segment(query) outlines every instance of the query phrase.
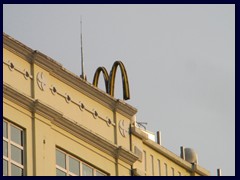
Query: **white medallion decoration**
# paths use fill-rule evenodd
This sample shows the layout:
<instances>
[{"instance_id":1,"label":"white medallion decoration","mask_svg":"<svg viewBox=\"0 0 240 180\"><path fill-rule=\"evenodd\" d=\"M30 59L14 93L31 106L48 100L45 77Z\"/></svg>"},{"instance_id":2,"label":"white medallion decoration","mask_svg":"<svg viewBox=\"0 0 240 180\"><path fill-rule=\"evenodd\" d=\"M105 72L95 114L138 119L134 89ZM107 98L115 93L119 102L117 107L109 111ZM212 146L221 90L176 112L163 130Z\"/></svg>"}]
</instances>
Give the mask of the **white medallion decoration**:
<instances>
[{"instance_id":1,"label":"white medallion decoration","mask_svg":"<svg viewBox=\"0 0 240 180\"><path fill-rule=\"evenodd\" d=\"M123 120L120 120L119 123L119 129L120 133L123 137L127 137L125 136L127 135L129 131L128 132L129 126L130 125Z\"/></svg>"},{"instance_id":2,"label":"white medallion decoration","mask_svg":"<svg viewBox=\"0 0 240 180\"><path fill-rule=\"evenodd\" d=\"M38 72L37 75L37 83L39 88L43 91L46 89L46 79L43 73L44 72Z\"/></svg>"}]
</instances>

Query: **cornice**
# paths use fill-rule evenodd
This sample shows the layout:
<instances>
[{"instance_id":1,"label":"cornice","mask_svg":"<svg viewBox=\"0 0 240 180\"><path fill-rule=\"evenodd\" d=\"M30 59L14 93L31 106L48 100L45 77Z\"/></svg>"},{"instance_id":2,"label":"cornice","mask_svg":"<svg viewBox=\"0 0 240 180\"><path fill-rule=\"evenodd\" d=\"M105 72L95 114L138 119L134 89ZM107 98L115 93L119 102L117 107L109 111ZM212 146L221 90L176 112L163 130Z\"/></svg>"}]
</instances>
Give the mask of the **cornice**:
<instances>
[{"instance_id":1,"label":"cornice","mask_svg":"<svg viewBox=\"0 0 240 180\"><path fill-rule=\"evenodd\" d=\"M136 136L143 140L148 140L148 135L135 126L131 126L131 133Z\"/></svg>"},{"instance_id":2,"label":"cornice","mask_svg":"<svg viewBox=\"0 0 240 180\"><path fill-rule=\"evenodd\" d=\"M42 102L36 99L35 104L35 112L43 116L51 116L52 123L57 126L84 141L96 148L108 154L113 157L118 158L127 163L131 165L139 158L136 156L131 152L121 147L122 146L119 147L103 137L95 133L91 130L83 126L77 122L69 118L64 116L60 113L50 108Z\"/></svg>"},{"instance_id":3,"label":"cornice","mask_svg":"<svg viewBox=\"0 0 240 180\"><path fill-rule=\"evenodd\" d=\"M118 151L117 155L119 159L131 165L133 165L134 162L138 160L138 157L136 155L129 151L124 148L125 147L119 146L117 151Z\"/></svg>"},{"instance_id":4,"label":"cornice","mask_svg":"<svg viewBox=\"0 0 240 180\"><path fill-rule=\"evenodd\" d=\"M131 117L137 113L137 109L128 104L122 100L118 99L115 102L115 106L116 110L115 108L116 112L117 112L125 116L129 119L131 119Z\"/></svg>"},{"instance_id":5,"label":"cornice","mask_svg":"<svg viewBox=\"0 0 240 180\"><path fill-rule=\"evenodd\" d=\"M83 81L81 78L75 75L70 72L65 70L53 69L54 70L50 72L50 76L51 75L56 78L80 92L90 98L106 107L112 110L114 109L115 101L107 94L98 89L88 82ZM61 72L62 70L62 74Z\"/></svg>"},{"instance_id":6,"label":"cornice","mask_svg":"<svg viewBox=\"0 0 240 180\"><path fill-rule=\"evenodd\" d=\"M144 172L137 168L134 168L132 171L133 175L136 176L146 176Z\"/></svg>"},{"instance_id":7,"label":"cornice","mask_svg":"<svg viewBox=\"0 0 240 180\"><path fill-rule=\"evenodd\" d=\"M34 102L32 98L27 95L23 93L18 92L17 90L10 85L4 82L3 83L3 97L18 105L31 112L32 111L33 103Z\"/></svg>"},{"instance_id":8,"label":"cornice","mask_svg":"<svg viewBox=\"0 0 240 180\"><path fill-rule=\"evenodd\" d=\"M127 150L120 146L118 146L101 136L88 129L75 121L69 118L64 116L63 114L52 107L37 99L35 100L29 97L23 93L19 92L15 89L6 83L3 83L3 97L13 102L31 112L34 112L50 120L52 124L57 126L89 144L98 149L106 153L115 158L118 158L123 161L131 165L139 158L133 154L133 153Z\"/></svg>"},{"instance_id":9,"label":"cornice","mask_svg":"<svg viewBox=\"0 0 240 180\"><path fill-rule=\"evenodd\" d=\"M34 51L30 48L20 42L3 32L3 47L15 54L22 58L28 62L30 63L31 62L32 54Z\"/></svg>"},{"instance_id":10,"label":"cornice","mask_svg":"<svg viewBox=\"0 0 240 180\"><path fill-rule=\"evenodd\" d=\"M99 89L88 82L83 80L78 76L64 68L62 65L51 58L40 52L35 50L35 51L8 35L3 32L3 44L5 48L16 54L24 59L30 63L34 63L49 72L53 76L62 81L66 84L97 102L110 109L116 111L130 119L137 113L137 109L131 106L122 100L118 100Z\"/></svg>"},{"instance_id":11,"label":"cornice","mask_svg":"<svg viewBox=\"0 0 240 180\"><path fill-rule=\"evenodd\" d=\"M192 165L196 167L194 167L194 172L196 172L196 173L201 175L204 176L210 176L210 172L204 168L196 164Z\"/></svg>"}]
</instances>

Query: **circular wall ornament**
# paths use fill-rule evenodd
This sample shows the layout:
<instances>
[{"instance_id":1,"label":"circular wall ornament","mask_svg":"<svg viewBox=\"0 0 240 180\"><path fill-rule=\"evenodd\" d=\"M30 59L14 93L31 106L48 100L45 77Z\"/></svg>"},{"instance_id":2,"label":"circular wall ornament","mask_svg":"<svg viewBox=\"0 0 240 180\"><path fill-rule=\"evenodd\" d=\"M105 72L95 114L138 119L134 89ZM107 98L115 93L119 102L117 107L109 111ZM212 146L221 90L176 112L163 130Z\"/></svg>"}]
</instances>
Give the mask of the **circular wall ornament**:
<instances>
[{"instance_id":1,"label":"circular wall ornament","mask_svg":"<svg viewBox=\"0 0 240 180\"><path fill-rule=\"evenodd\" d=\"M15 70L14 69L14 64L10 61L8 61L8 66L11 71Z\"/></svg>"},{"instance_id":2,"label":"circular wall ornament","mask_svg":"<svg viewBox=\"0 0 240 180\"><path fill-rule=\"evenodd\" d=\"M53 84L50 89L53 95L55 95L57 92L57 90L55 86Z\"/></svg>"},{"instance_id":3,"label":"circular wall ornament","mask_svg":"<svg viewBox=\"0 0 240 180\"><path fill-rule=\"evenodd\" d=\"M85 108L85 105L81 102L79 102L79 108L82 112Z\"/></svg>"},{"instance_id":4,"label":"circular wall ornament","mask_svg":"<svg viewBox=\"0 0 240 180\"><path fill-rule=\"evenodd\" d=\"M66 92L65 94L65 99L67 103L71 102L71 98Z\"/></svg>"},{"instance_id":5,"label":"circular wall ornament","mask_svg":"<svg viewBox=\"0 0 240 180\"><path fill-rule=\"evenodd\" d=\"M96 119L98 116L98 112L97 111L93 109L93 117Z\"/></svg>"},{"instance_id":6,"label":"circular wall ornament","mask_svg":"<svg viewBox=\"0 0 240 180\"><path fill-rule=\"evenodd\" d=\"M128 133L128 127L129 129L127 122L126 124L124 120L120 120L119 123L119 129L120 133L123 137L127 137L126 136Z\"/></svg>"},{"instance_id":7,"label":"circular wall ornament","mask_svg":"<svg viewBox=\"0 0 240 180\"><path fill-rule=\"evenodd\" d=\"M39 88L43 91L46 89L46 79L43 73L44 72L38 72L37 75L37 83Z\"/></svg>"},{"instance_id":8,"label":"circular wall ornament","mask_svg":"<svg viewBox=\"0 0 240 180\"><path fill-rule=\"evenodd\" d=\"M106 118L106 122L109 127L112 123L111 119L107 117Z\"/></svg>"},{"instance_id":9,"label":"circular wall ornament","mask_svg":"<svg viewBox=\"0 0 240 180\"><path fill-rule=\"evenodd\" d=\"M30 77L30 74L29 73L25 68L23 72L24 72L24 77L27 81Z\"/></svg>"}]
</instances>

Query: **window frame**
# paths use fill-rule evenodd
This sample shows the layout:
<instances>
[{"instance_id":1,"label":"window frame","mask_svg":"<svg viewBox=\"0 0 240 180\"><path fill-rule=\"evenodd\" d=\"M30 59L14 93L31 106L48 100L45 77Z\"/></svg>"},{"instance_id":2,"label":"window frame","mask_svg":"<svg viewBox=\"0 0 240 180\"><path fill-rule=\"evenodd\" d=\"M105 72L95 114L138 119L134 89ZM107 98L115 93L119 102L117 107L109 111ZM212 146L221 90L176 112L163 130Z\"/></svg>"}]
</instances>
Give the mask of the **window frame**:
<instances>
[{"instance_id":1,"label":"window frame","mask_svg":"<svg viewBox=\"0 0 240 180\"><path fill-rule=\"evenodd\" d=\"M11 176L12 174L12 164L16 166L22 170L22 172L21 176L25 176L26 174L26 157L25 152L26 154L25 134L25 128L22 127L3 118L3 123L6 123L6 133L7 137L4 137L4 133L3 136L3 143L6 142L7 146L7 156L4 155L4 148L3 151L3 160L7 161L7 175L5 176ZM19 130L20 130L21 134L20 133L21 137L22 145L17 143L12 140L11 129L11 127L13 127ZM12 146L13 146L21 151L21 156L22 164L18 162L12 158ZM3 127L4 129L4 126Z\"/></svg>"},{"instance_id":2,"label":"window frame","mask_svg":"<svg viewBox=\"0 0 240 180\"><path fill-rule=\"evenodd\" d=\"M108 176L108 174L104 172L99 169L98 169L93 166L92 166L86 162L82 161L81 159L76 157L64 150L58 147L56 147L55 150L55 152L59 151L63 153L64 155L65 153L65 165L66 169L65 169L62 167L58 165L57 164L57 158L56 160L56 164L55 166L56 172L58 168L59 170L64 172L66 175L67 176L83 176L83 164L88 167L92 169L93 170L92 172L92 176L98 176L96 175L97 171L98 173L103 175L104 176ZM79 175L76 174L70 171L69 166L69 158L70 160L69 156L70 157L75 160L79 162ZM57 174L56 175L57 177Z\"/></svg>"}]
</instances>

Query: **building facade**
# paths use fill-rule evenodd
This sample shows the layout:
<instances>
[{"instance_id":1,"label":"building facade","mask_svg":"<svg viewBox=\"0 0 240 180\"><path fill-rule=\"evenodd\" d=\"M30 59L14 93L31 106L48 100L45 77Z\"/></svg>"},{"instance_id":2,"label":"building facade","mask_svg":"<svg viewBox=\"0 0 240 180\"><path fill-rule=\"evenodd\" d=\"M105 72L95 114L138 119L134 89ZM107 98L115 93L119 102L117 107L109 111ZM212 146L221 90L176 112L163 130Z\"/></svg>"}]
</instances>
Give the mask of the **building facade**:
<instances>
[{"instance_id":1,"label":"building facade","mask_svg":"<svg viewBox=\"0 0 240 180\"><path fill-rule=\"evenodd\" d=\"M41 175L52 176L143 176L207 176L211 174L195 162L187 160L183 149L181 157L173 153L156 142L151 138L150 133L138 127L136 121L136 117L137 109L128 104L122 100L116 99L109 94L99 89L95 86L65 69L62 65L45 55L28 47L4 33L3 36L3 176L10 176L20 175L29 176L37 176Z\"/></svg>"}]
</instances>

